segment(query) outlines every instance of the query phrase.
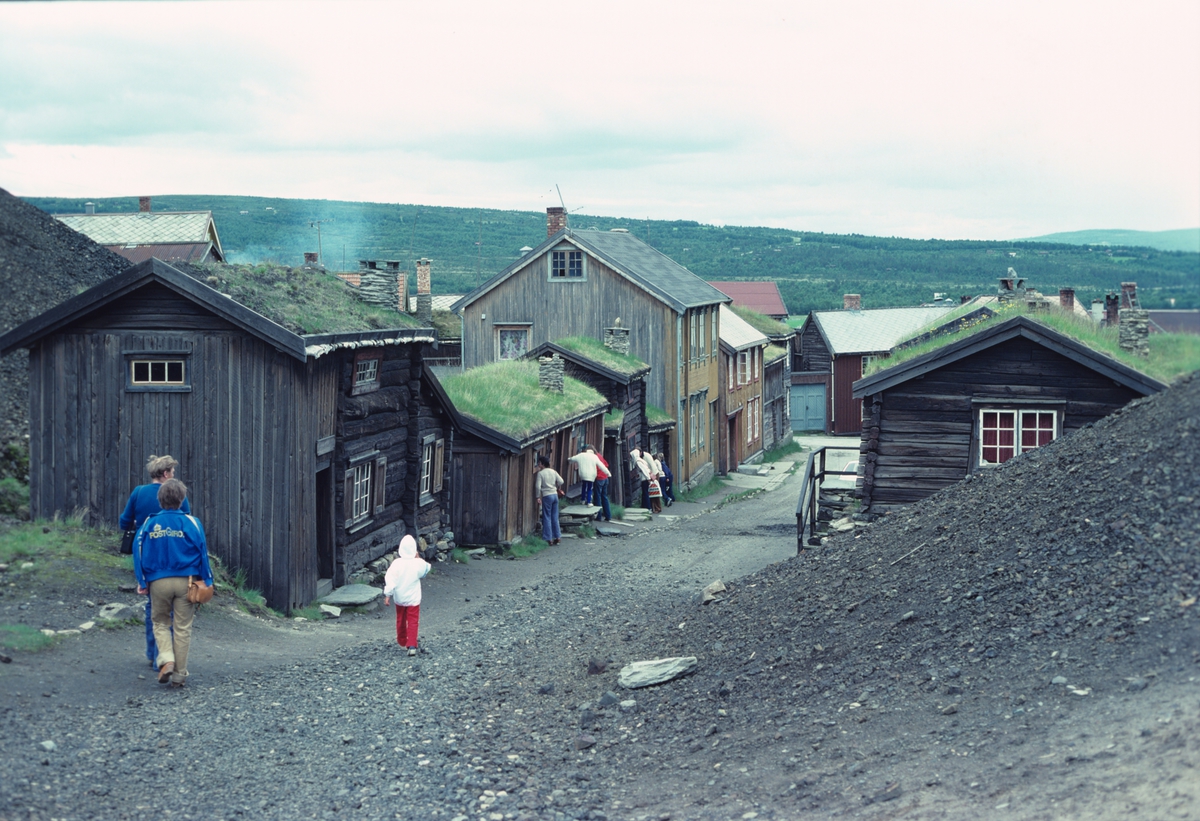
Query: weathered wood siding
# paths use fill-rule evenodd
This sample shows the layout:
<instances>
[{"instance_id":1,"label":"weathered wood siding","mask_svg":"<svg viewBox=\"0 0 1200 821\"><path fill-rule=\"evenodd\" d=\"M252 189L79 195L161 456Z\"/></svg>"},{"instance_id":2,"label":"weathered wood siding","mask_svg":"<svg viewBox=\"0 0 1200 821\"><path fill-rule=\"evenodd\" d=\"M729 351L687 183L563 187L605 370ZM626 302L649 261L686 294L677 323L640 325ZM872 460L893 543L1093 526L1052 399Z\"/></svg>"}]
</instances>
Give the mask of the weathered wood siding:
<instances>
[{"instance_id":1,"label":"weathered wood siding","mask_svg":"<svg viewBox=\"0 0 1200 821\"><path fill-rule=\"evenodd\" d=\"M859 434L862 430L863 402L853 396L853 383L862 377L862 356L855 354L845 354L833 358L833 385L830 400L829 432L836 435Z\"/></svg>"},{"instance_id":2,"label":"weathered wood siding","mask_svg":"<svg viewBox=\"0 0 1200 821\"><path fill-rule=\"evenodd\" d=\"M963 478L974 468L974 452L977 447L976 410L973 400L1020 405L1022 400L1062 400L1059 436L1101 419L1140 395L1087 368L1023 337L1005 342L869 397L867 420L861 439L863 505L884 507L912 503Z\"/></svg>"},{"instance_id":3,"label":"weathered wood siding","mask_svg":"<svg viewBox=\"0 0 1200 821\"><path fill-rule=\"evenodd\" d=\"M788 402L790 395L790 353L764 366L763 405L763 450L769 450L787 442L791 437L789 406Z\"/></svg>"}]
</instances>

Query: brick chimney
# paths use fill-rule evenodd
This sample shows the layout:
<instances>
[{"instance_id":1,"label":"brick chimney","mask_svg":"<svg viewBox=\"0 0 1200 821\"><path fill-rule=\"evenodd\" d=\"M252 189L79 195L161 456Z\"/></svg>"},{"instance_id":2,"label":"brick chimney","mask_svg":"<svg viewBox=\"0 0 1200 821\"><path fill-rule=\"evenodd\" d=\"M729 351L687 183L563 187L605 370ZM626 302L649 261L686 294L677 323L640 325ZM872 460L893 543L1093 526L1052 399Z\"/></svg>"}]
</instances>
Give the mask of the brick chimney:
<instances>
[{"instance_id":1,"label":"brick chimney","mask_svg":"<svg viewBox=\"0 0 1200 821\"><path fill-rule=\"evenodd\" d=\"M630 347L629 334L629 329L621 327L621 321L619 317L614 321L614 326L605 328L603 343L605 347L619 354L628 355Z\"/></svg>"},{"instance_id":2,"label":"brick chimney","mask_svg":"<svg viewBox=\"0 0 1200 821\"><path fill-rule=\"evenodd\" d=\"M432 324L431 269L431 261L426 258L420 258L416 264L417 290L417 308L416 315L419 321L426 325Z\"/></svg>"},{"instance_id":3,"label":"brick chimney","mask_svg":"<svg viewBox=\"0 0 1200 821\"><path fill-rule=\"evenodd\" d=\"M318 254L315 252L304 252L304 263L306 266L315 265L318 263Z\"/></svg>"},{"instance_id":4,"label":"brick chimney","mask_svg":"<svg viewBox=\"0 0 1200 821\"><path fill-rule=\"evenodd\" d=\"M844 294L843 298L844 302L843 306L845 310L861 310L861 295L857 294Z\"/></svg>"},{"instance_id":5,"label":"brick chimney","mask_svg":"<svg viewBox=\"0 0 1200 821\"><path fill-rule=\"evenodd\" d=\"M1104 324L1109 327L1117 327L1119 319L1118 315L1120 300L1118 294L1109 292L1105 297L1104 314Z\"/></svg>"},{"instance_id":6,"label":"brick chimney","mask_svg":"<svg viewBox=\"0 0 1200 821\"><path fill-rule=\"evenodd\" d=\"M1065 311L1073 313L1075 304L1075 293L1073 288L1060 288L1059 293L1059 299L1060 307Z\"/></svg>"},{"instance_id":7,"label":"brick chimney","mask_svg":"<svg viewBox=\"0 0 1200 821\"><path fill-rule=\"evenodd\" d=\"M565 365L564 361L557 353L539 357L539 387L549 392L561 394L564 392L564 377Z\"/></svg>"},{"instance_id":8,"label":"brick chimney","mask_svg":"<svg viewBox=\"0 0 1200 821\"><path fill-rule=\"evenodd\" d=\"M144 213L150 213L152 210L152 204L151 206L152 198L149 196L139 196L139 212Z\"/></svg>"},{"instance_id":9,"label":"brick chimney","mask_svg":"<svg viewBox=\"0 0 1200 821\"><path fill-rule=\"evenodd\" d=\"M547 207L547 237L550 237L563 230L567 227L567 218L565 209L561 207Z\"/></svg>"}]
</instances>

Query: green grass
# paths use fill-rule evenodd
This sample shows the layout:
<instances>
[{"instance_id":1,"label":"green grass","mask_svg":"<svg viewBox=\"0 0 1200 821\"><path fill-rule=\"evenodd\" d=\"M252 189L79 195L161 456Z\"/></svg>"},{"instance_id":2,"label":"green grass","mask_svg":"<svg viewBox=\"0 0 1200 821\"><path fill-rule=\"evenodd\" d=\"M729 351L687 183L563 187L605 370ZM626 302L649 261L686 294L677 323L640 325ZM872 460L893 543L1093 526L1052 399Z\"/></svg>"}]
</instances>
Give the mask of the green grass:
<instances>
[{"instance_id":1,"label":"green grass","mask_svg":"<svg viewBox=\"0 0 1200 821\"><path fill-rule=\"evenodd\" d=\"M55 637L45 635L36 628L19 624L0 624L0 647L10 650L21 652L35 652L53 647L57 642Z\"/></svg>"},{"instance_id":2,"label":"green grass","mask_svg":"<svg viewBox=\"0 0 1200 821\"><path fill-rule=\"evenodd\" d=\"M625 506L610 504L610 511L614 519L623 519L625 511Z\"/></svg>"},{"instance_id":3,"label":"green grass","mask_svg":"<svg viewBox=\"0 0 1200 821\"><path fill-rule=\"evenodd\" d=\"M997 316L981 319L957 332L936 337L925 342L898 350L890 357L876 360L868 366L864 375L869 375L908 361L985 330L1016 315L1025 315L1096 350L1109 355L1126 365L1168 383L1179 377L1200 368L1200 337L1183 334L1151 334L1149 338L1149 356L1143 359L1120 349L1117 328L1099 326L1091 320L1057 310L1030 311L1022 304L1014 304L997 308ZM951 321L956 314L952 313L939 319L937 325Z\"/></svg>"},{"instance_id":4,"label":"green grass","mask_svg":"<svg viewBox=\"0 0 1200 821\"><path fill-rule=\"evenodd\" d=\"M577 534L580 538L593 539L597 537L596 529L590 524L583 524L577 530Z\"/></svg>"},{"instance_id":5,"label":"green grass","mask_svg":"<svg viewBox=\"0 0 1200 821\"><path fill-rule=\"evenodd\" d=\"M763 361L764 365L772 364L780 359L789 355L788 349L782 345L772 344L766 347L763 356Z\"/></svg>"},{"instance_id":6,"label":"green grass","mask_svg":"<svg viewBox=\"0 0 1200 821\"><path fill-rule=\"evenodd\" d=\"M544 390L538 386L538 363L534 361L513 361L509 360L478 367L445 379L442 384L451 400L459 411L491 427L520 441L561 421L578 417L593 409L598 410L608 405L607 400L593 388L567 376L564 381L564 392L560 394Z\"/></svg>"},{"instance_id":7,"label":"green grass","mask_svg":"<svg viewBox=\"0 0 1200 821\"><path fill-rule=\"evenodd\" d=\"M505 551L504 555L519 558L526 558L537 554L549 547L549 544L539 536L533 534L524 537L520 542L513 545Z\"/></svg>"},{"instance_id":8,"label":"green grass","mask_svg":"<svg viewBox=\"0 0 1200 821\"><path fill-rule=\"evenodd\" d=\"M303 618L312 621L324 621L325 615L318 605L311 605L301 608L294 608L289 615L293 618Z\"/></svg>"},{"instance_id":9,"label":"green grass","mask_svg":"<svg viewBox=\"0 0 1200 821\"><path fill-rule=\"evenodd\" d=\"M620 354L605 346L601 340L585 336L574 336L555 340L555 344L581 355L611 370L624 375L629 376L649 368L648 364L631 355Z\"/></svg>"},{"instance_id":10,"label":"green grass","mask_svg":"<svg viewBox=\"0 0 1200 821\"><path fill-rule=\"evenodd\" d=\"M767 336L789 335L792 329L788 325L746 307L730 305L731 309L735 314L761 333Z\"/></svg>"},{"instance_id":11,"label":"green grass","mask_svg":"<svg viewBox=\"0 0 1200 821\"><path fill-rule=\"evenodd\" d=\"M10 476L0 479L0 514L18 518L28 518L29 513L30 495L29 487L14 477Z\"/></svg>"},{"instance_id":12,"label":"green grass","mask_svg":"<svg viewBox=\"0 0 1200 821\"><path fill-rule=\"evenodd\" d=\"M794 438L789 437L788 441L784 444L776 447L766 452L763 458L763 463L781 461L786 457L802 452L804 448L796 442Z\"/></svg>"},{"instance_id":13,"label":"green grass","mask_svg":"<svg viewBox=\"0 0 1200 821\"><path fill-rule=\"evenodd\" d=\"M646 413L647 423L652 427L663 425L675 421L666 411L658 407L648 403L646 406Z\"/></svg>"},{"instance_id":14,"label":"green grass","mask_svg":"<svg viewBox=\"0 0 1200 821\"><path fill-rule=\"evenodd\" d=\"M456 547L450 551L450 561L462 564L468 564L470 561L470 556L464 548Z\"/></svg>"},{"instance_id":15,"label":"green grass","mask_svg":"<svg viewBox=\"0 0 1200 821\"><path fill-rule=\"evenodd\" d=\"M686 491L676 492L675 496L677 502L697 502L721 491L727 487L727 481L720 477L713 477L703 484Z\"/></svg>"}]
</instances>

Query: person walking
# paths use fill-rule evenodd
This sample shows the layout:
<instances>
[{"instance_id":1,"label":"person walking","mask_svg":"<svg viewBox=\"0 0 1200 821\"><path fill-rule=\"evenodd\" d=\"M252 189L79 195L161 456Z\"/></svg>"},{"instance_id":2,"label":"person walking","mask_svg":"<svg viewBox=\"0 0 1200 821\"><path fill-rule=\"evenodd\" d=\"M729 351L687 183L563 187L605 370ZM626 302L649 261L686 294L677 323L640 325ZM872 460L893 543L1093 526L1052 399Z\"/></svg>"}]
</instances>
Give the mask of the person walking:
<instances>
[{"instance_id":1,"label":"person walking","mask_svg":"<svg viewBox=\"0 0 1200 821\"><path fill-rule=\"evenodd\" d=\"M665 454L660 452L657 457L660 468L660 481L664 503L669 507L674 503L675 499L673 492L673 474L665 458Z\"/></svg>"},{"instance_id":2,"label":"person walking","mask_svg":"<svg viewBox=\"0 0 1200 821\"><path fill-rule=\"evenodd\" d=\"M429 573L430 563L417 556L417 543L412 535L404 535L399 544L398 557L390 564L385 574L384 592L386 605L396 604L396 627L397 643L402 647L406 647L408 656L417 655L419 614L422 592L420 579Z\"/></svg>"},{"instance_id":3,"label":"person walking","mask_svg":"<svg viewBox=\"0 0 1200 821\"><path fill-rule=\"evenodd\" d=\"M537 459L538 470L535 475L535 484L541 517L543 539L550 545L560 544L561 534L558 507L558 501L563 492L564 481L559 473L550 467L549 459L544 455L538 454Z\"/></svg>"},{"instance_id":4,"label":"person walking","mask_svg":"<svg viewBox=\"0 0 1200 821\"><path fill-rule=\"evenodd\" d=\"M600 518L605 521L611 521L611 511L608 491L612 474L608 463L600 453L596 452L593 446L589 445L588 449L596 457L599 466L595 486L595 491L597 502L601 508Z\"/></svg>"},{"instance_id":5,"label":"person walking","mask_svg":"<svg viewBox=\"0 0 1200 821\"><path fill-rule=\"evenodd\" d=\"M588 445L582 444L578 453L570 457L569 461L575 464L581 481L581 504L591 505L593 501L593 490L601 465L594 452Z\"/></svg>"},{"instance_id":6,"label":"person walking","mask_svg":"<svg viewBox=\"0 0 1200 821\"><path fill-rule=\"evenodd\" d=\"M162 483L158 493L160 511L147 517L135 537L133 559L139 594L149 594L157 649L158 681L176 687L183 687L189 674L187 663L196 605L186 599L192 577L199 577L208 588L214 585L203 527L197 518L182 512L188 489L181 481L171 478Z\"/></svg>"},{"instance_id":7,"label":"person walking","mask_svg":"<svg viewBox=\"0 0 1200 821\"><path fill-rule=\"evenodd\" d=\"M158 492L164 482L173 478L179 463L169 455L160 456L150 455L145 468L151 480L150 484L137 486L132 492L118 522L120 530L137 532L147 517L162 510L158 500ZM147 596L145 607L146 656L154 670L158 672L157 657L157 648L153 629L151 613L151 599ZM180 510L185 514L190 514L190 505L185 498ZM131 541L129 551L133 550Z\"/></svg>"},{"instance_id":8,"label":"person walking","mask_svg":"<svg viewBox=\"0 0 1200 821\"><path fill-rule=\"evenodd\" d=\"M649 494L649 486L652 475L651 470L641 451L634 447L630 452L634 462L632 473L636 480L640 482L641 498L642 507L647 511L651 511L652 507Z\"/></svg>"}]
</instances>

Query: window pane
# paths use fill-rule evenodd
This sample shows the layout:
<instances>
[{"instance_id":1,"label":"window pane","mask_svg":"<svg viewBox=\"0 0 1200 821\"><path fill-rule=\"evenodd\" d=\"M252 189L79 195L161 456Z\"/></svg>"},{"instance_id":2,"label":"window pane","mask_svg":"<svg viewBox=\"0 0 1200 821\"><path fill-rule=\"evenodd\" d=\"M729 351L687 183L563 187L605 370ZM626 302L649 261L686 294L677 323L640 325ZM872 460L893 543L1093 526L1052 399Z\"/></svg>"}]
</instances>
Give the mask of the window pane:
<instances>
[{"instance_id":1,"label":"window pane","mask_svg":"<svg viewBox=\"0 0 1200 821\"><path fill-rule=\"evenodd\" d=\"M171 361L167 363L167 381L173 383L183 383L183 363L178 361Z\"/></svg>"},{"instance_id":2,"label":"window pane","mask_svg":"<svg viewBox=\"0 0 1200 821\"><path fill-rule=\"evenodd\" d=\"M150 382L155 383L161 383L166 381L166 363L161 361L150 362Z\"/></svg>"},{"instance_id":3,"label":"window pane","mask_svg":"<svg viewBox=\"0 0 1200 821\"><path fill-rule=\"evenodd\" d=\"M150 363L142 361L133 362L133 383L145 383L149 381Z\"/></svg>"},{"instance_id":4,"label":"window pane","mask_svg":"<svg viewBox=\"0 0 1200 821\"><path fill-rule=\"evenodd\" d=\"M500 359L519 359L527 353L527 346L528 332L523 329L503 329L499 331Z\"/></svg>"}]
</instances>

